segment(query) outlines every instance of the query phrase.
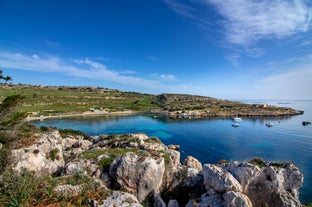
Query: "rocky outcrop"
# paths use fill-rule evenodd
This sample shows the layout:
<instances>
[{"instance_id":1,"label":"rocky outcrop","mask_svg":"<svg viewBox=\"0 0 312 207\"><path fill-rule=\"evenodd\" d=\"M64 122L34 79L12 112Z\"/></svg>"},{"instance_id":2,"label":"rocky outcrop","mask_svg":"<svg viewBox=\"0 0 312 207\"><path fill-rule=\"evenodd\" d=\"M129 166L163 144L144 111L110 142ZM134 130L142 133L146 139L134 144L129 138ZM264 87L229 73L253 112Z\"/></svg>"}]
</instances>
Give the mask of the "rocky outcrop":
<instances>
[{"instance_id":1,"label":"rocky outcrop","mask_svg":"<svg viewBox=\"0 0 312 207\"><path fill-rule=\"evenodd\" d=\"M165 170L164 158L159 158L157 159L149 157L145 157L137 155L133 153L127 153L126 155L118 158L112 163L109 171L111 176L116 182L119 187L136 196L141 203L146 197L146 196L152 192L159 192L162 182L163 175Z\"/></svg>"},{"instance_id":2,"label":"rocky outcrop","mask_svg":"<svg viewBox=\"0 0 312 207\"><path fill-rule=\"evenodd\" d=\"M114 191L111 196L110 196L104 200L103 199L103 204L99 205L96 206L98 207L143 207L138 201L136 197L133 195L128 193L116 191Z\"/></svg>"},{"instance_id":3,"label":"rocky outcrop","mask_svg":"<svg viewBox=\"0 0 312 207\"><path fill-rule=\"evenodd\" d=\"M242 192L242 187L240 184L230 173L215 165L209 164L205 164L203 170L204 179L204 183L206 190L208 190L212 189L218 193L224 193L228 191Z\"/></svg>"},{"instance_id":4,"label":"rocky outcrop","mask_svg":"<svg viewBox=\"0 0 312 207\"><path fill-rule=\"evenodd\" d=\"M77 175L88 177L101 189L107 190L110 195L104 199L90 200L99 207L110 206L127 206L140 207L142 202L145 206L173 207L184 206L190 207L225 206L249 207L268 206L301 206L299 199L299 189L303 182L303 176L295 165L291 163L258 162L231 162L220 164L208 164L202 165L196 158L189 156L181 163L180 158L180 152L175 149L170 149L155 138L151 138L144 134L106 135L91 137L87 140L82 137L69 136L63 137L55 130L35 135L39 137L29 145L11 151L13 161L11 167L15 171L21 172L23 168L34 172L37 176L54 174L68 179ZM84 184L71 184L61 183L54 188L53 193L68 198L75 197L83 192Z\"/></svg>"},{"instance_id":5,"label":"rocky outcrop","mask_svg":"<svg viewBox=\"0 0 312 207\"><path fill-rule=\"evenodd\" d=\"M58 131L55 131L35 136L40 136L40 139L37 139L31 146L23 147L11 151L11 157L13 161L12 166L13 169L19 172L24 168L30 171L33 171L36 175L40 175L53 174L63 169L65 163L63 155L62 139Z\"/></svg>"},{"instance_id":6,"label":"rocky outcrop","mask_svg":"<svg viewBox=\"0 0 312 207\"><path fill-rule=\"evenodd\" d=\"M60 185L56 186L53 190L53 193L58 196L63 196L67 198L72 197L78 196L78 195L82 193L83 187L82 185L70 185L66 184L68 185Z\"/></svg>"}]
</instances>

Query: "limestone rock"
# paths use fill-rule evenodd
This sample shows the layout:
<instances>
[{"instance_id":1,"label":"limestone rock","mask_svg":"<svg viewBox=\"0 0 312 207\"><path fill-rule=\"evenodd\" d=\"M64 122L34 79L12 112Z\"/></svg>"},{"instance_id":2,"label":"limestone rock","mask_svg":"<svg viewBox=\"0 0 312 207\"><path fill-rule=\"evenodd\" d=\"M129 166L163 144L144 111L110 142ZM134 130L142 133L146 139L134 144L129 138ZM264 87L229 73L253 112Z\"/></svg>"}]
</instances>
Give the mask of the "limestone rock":
<instances>
[{"instance_id":1,"label":"limestone rock","mask_svg":"<svg viewBox=\"0 0 312 207\"><path fill-rule=\"evenodd\" d=\"M163 176L165 169L165 165L164 158L155 159L151 157L145 157L139 156L133 153L127 153L126 155L116 158L111 165L109 171L111 177L115 180L117 184L128 192L134 194L138 199L141 203L147 195L153 191L156 193L159 192L162 182Z\"/></svg>"},{"instance_id":2,"label":"limestone rock","mask_svg":"<svg viewBox=\"0 0 312 207\"><path fill-rule=\"evenodd\" d=\"M68 137L66 137L66 138L62 140L62 145L65 157L69 157L73 155L78 154L86 150L91 146L92 142L91 142L88 140L83 140L82 137L80 139L76 138L72 136Z\"/></svg>"},{"instance_id":3,"label":"limestone rock","mask_svg":"<svg viewBox=\"0 0 312 207\"><path fill-rule=\"evenodd\" d=\"M135 196L128 193L116 191L114 191L111 196L105 199L101 205L98 205L98 207L142 207L142 205L140 204Z\"/></svg>"},{"instance_id":4,"label":"limestone rock","mask_svg":"<svg viewBox=\"0 0 312 207\"><path fill-rule=\"evenodd\" d=\"M230 191L223 194L223 199L225 200L226 206L241 207L252 207L252 204L249 198L245 195L239 192Z\"/></svg>"},{"instance_id":5,"label":"limestone rock","mask_svg":"<svg viewBox=\"0 0 312 207\"><path fill-rule=\"evenodd\" d=\"M166 207L166 204L165 203L160 196L161 195L155 194L154 195L154 207Z\"/></svg>"},{"instance_id":6,"label":"limestone rock","mask_svg":"<svg viewBox=\"0 0 312 207\"><path fill-rule=\"evenodd\" d=\"M208 191L212 187L216 192L220 193L224 193L228 191L242 192L242 187L240 184L230 173L215 165L209 164L205 164L203 168L204 182L205 187Z\"/></svg>"},{"instance_id":7,"label":"limestone rock","mask_svg":"<svg viewBox=\"0 0 312 207\"><path fill-rule=\"evenodd\" d=\"M67 198L73 197L77 196L82 193L83 188L82 185L58 185L53 189L53 193L54 193L59 196L63 196Z\"/></svg>"},{"instance_id":8,"label":"limestone rock","mask_svg":"<svg viewBox=\"0 0 312 207\"><path fill-rule=\"evenodd\" d=\"M179 207L178 201L176 200L170 200L168 204L168 207Z\"/></svg>"},{"instance_id":9,"label":"limestone rock","mask_svg":"<svg viewBox=\"0 0 312 207\"><path fill-rule=\"evenodd\" d=\"M66 164L65 169L65 174L68 175L72 175L76 173L81 173L85 175L89 175L88 174L91 176L94 174L96 174L96 172L99 167L94 161L85 159L76 159L78 160L71 161Z\"/></svg>"},{"instance_id":10,"label":"limestone rock","mask_svg":"<svg viewBox=\"0 0 312 207\"><path fill-rule=\"evenodd\" d=\"M166 158L166 170L164 174L163 185L161 186L165 189L168 188L172 188L179 184L181 181L182 176L178 175L180 174L184 174L179 171L181 170L180 163L180 152L174 150L168 149L165 152L164 158L165 156Z\"/></svg>"},{"instance_id":11,"label":"limestone rock","mask_svg":"<svg viewBox=\"0 0 312 207\"><path fill-rule=\"evenodd\" d=\"M198 171L202 171L202 164L195 158L191 156L187 156L183 163L186 166L192 168L198 169Z\"/></svg>"},{"instance_id":12,"label":"limestone rock","mask_svg":"<svg viewBox=\"0 0 312 207\"><path fill-rule=\"evenodd\" d=\"M261 174L261 172L260 168L247 162L241 162L236 161L227 163L221 165L221 168L227 171L233 175L239 182L242 186L243 188L243 192L245 192L247 187L248 187L249 183L253 181L253 179Z\"/></svg>"},{"instance_id":13,"label":"limestone rock","mask_svg":"<svg viewBox=\"0 0 312 207\"><path fill-rule=\"evenodd\" d=\"M30 146L17 149L11 151L12 158L13 162L12 166L13 170L20 172L22 168L32 171L37 175L41 175L52 174L57 172L63 168L65 162L63 156L62 144L62 139L58 131L49 132L41 135L40 139L36 140L35 143Z\"/></svg>"},{"instance_id":14,"label":"limestone rock","mask_svg":"<svg viewBox=\"0 0 312 207\"><path fill-rule=\"evenodd\" d=\"M170 144L169 146L168 144L168 149L175 150L179 150L180 149L180 145L174 145Z\"/></svg>"},{"instance_id":15,"label":"limestone rock","mask_svg":"<svg viewBox=\"0 0 312 207\"><path fill-rule=\"evenodd\" d=\"M252 202L254 206L302 206L299 200L297 193L299 189L294 186L301 186L303 181L303 176L299 171L294 165L290 164L284 168L279 168L270 166L262 169L262 173L251 182L248 186L246 190L246 194ZM292 180L287 180L291 178Z\"/></svg>"}]
</instances>

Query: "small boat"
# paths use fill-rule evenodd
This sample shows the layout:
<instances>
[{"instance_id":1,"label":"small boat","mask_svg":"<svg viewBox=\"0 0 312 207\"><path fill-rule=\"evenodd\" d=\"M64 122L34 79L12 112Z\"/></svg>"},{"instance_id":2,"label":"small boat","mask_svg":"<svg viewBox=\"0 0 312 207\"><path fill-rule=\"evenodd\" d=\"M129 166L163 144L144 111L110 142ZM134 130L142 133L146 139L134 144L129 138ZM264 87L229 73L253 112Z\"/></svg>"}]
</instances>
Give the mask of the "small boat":
<instances>
[{"instance_id":1,"label":"small boat","mask_svg":"<svg viewBox=\"0 0 312 207\"><path fill-rule=\"evenodd\" d=\"M240 117L238 117L238 109L237 112L237 116L233 118L233 121L237 122L241 122L242 120L242 118Z\"/></svg>"},{"instance_id":2,"label":"small boat","mask_svg":"<svg viewBox=\"0 0 312 207\"><path fill-rule=\"evenodd\" d=\"M232 127L236 127L234 128L241 126L237 123L233 123L232 126Z\"/></svg>"},{"instance_id":3,"label":"small boat","mask_svg":"<svg viewBox=\"0 0 312 207\"><path fill-rule=\"evenodd\" d=\"M310 125L312 123L308 121L303 121L302 124L303 126Z\"/></svg>"},{"instance_id":4,"label":"small boat","mask_svg":"<svg viewBox=\"0 0 312 207\"><path fill-rule=\"evenodd\" d=\"M242 120L243 119L239 117L235 117L232 119L236 122L241 122Z\"/></svg>"},{"instance_id":5,"label":"small boat","mask_svg":"<svg viewBox=\"0 0 312 207\"><path fill-rule=\"evenodd\" d=\"M267 127L271 127L275 125L274 124L270 122L268 122L265 124Z\"/></svg>"}]
</instances>

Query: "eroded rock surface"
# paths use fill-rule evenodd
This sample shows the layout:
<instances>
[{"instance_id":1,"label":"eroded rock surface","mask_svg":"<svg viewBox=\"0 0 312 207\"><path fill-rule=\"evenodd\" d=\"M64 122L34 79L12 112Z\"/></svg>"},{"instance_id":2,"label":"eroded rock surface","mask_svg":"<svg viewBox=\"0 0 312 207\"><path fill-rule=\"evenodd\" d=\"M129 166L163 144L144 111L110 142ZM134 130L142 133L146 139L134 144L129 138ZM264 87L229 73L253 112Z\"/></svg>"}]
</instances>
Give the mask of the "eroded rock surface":
<instances>
[{"instance_id":1,"label":"eroded rock surface","mask_svg":"<svg viewBox=\"0 0 312 207\"><path fill-rule=\"evenodd\" d=\"M11 151L13 161L10 168L20 173L23 168L33 172L38 176L53 174L59 176L72 176L80 174L94 180L101 189L112 190L121 190L126 192L114 191L104 200L90 200L94 203L98 203L98 207L111 206L127 206L140 207L143 202L145 206L176 207L181 206L194 207L221 206L253 207L264 206L302 206L299 200L299 189L303 182L303 176L297 167L291 163L276 163L263 161L260 165L252 162L229 162L221 164L208 164L202 165L196 158L189 156L181 164L179 151L168 148L156 138L151 138L144 134L106 135L91 137L87 140L82 137L72 135L63 137L55 130L35 135L39 138L28 145ZM60 194L66 197L76 196L82 192L84 185L76 185L60 184L53 191L56 195Z\"/></svg>"}]
</instances>

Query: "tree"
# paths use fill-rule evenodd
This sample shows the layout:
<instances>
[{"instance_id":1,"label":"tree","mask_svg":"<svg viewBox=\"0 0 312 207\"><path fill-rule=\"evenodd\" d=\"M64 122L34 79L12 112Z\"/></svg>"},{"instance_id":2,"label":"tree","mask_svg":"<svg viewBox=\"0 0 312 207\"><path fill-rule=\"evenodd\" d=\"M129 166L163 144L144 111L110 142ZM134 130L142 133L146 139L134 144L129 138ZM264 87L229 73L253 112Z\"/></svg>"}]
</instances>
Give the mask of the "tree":
<instances>
[{"instance_id":1,"label":"tree","mask_svg":"<svg viewBox=\"0 0 312 207\"><path fill-rule=\"evenodd\" d=\"M12 77L8 76L3 76L3 72L4 71L0 70L0 81L2 78L5 82L6 85L7 83L8 82L13 80Z\"/></svg>"}]
</instances>

